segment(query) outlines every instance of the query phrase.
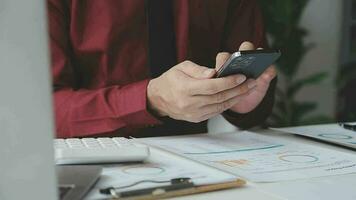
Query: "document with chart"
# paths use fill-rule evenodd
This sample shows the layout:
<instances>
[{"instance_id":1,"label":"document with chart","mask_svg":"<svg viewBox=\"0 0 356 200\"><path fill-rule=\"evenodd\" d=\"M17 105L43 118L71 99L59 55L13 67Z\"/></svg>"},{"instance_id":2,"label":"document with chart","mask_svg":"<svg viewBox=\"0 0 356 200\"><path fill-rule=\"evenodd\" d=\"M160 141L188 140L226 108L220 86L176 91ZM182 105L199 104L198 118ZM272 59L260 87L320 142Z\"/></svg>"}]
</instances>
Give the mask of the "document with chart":
<instances>
[{"instance_id":1,"label":"document with chart","mask_svg":"<svg viewBox=\"0 0 356 200\"><path fill-rule=\"evenodd\" d=\"M285 139L262 135L246 131L229 134L213 135L204 134L187 136L162 137L139 139L142 142L180 155L188 158L229 172L255 182L270 182L301 179L308 178L343 174L356 173L356 155L330 150L320 147L289 141Z\"/></svg>"},{"instance_id":2,"label":"document with chart","mask_svg":"<svg viewBox=\"0 0 356 200\"><path fill-rule=\"evenodd\" d=\"M320 140L325 141L352 148L356 149L356 131L354 131L343 128L337 124L328 124L324 125L320 125L300 126L296 127L276 128L272 128L270 129L274 130L301 135L313 138ZM356 124L354 123L349 123L352 124Z\"/></svg>"},{"instance_id":3,"label":"document with chart","mask_svg":"<svg viewBox=\"0 0 356 200\"><path fill-rule=\"evenodd\" d=\"M100 194L99 190L104 188L113 187L118 188L117 192L133 190L167 185L171 179L183 177L186 178L191 178L195 185L202 185L215 184L235 181L239 178L232 174L206 166L200 164L193 161L170 155L164 152L154 151L148 161L143 163L121 164L102 165L103 169L102 175L98 182L87 196L85 200L98 199L108 199L108 196Z\"/></svg>"}]
</instances>

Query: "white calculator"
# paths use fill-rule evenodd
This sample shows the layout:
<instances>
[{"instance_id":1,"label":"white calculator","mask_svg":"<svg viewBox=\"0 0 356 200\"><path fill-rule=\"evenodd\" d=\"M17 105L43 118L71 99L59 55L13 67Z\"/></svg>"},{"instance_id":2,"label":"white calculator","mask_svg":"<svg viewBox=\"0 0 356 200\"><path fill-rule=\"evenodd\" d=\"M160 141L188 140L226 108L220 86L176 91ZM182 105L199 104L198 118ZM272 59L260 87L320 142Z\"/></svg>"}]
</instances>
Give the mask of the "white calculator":
<instances>
[{"instance_id":1,"label":"white calculator","mask_svg":"<svg viewBox=\"0 0 356 200\"><path fill-rule=\"evenodd\" d=\"M143 161L148 158L149 154L150 154L148 146L136 143L129 139L123 137L119 137L109 138L103 137L105 138L84 138L80 139L76 138L64 139L54 139L55 157L56 164L60 165L67 164L83 164L106 163L132 162Z\"/></svg>"}]
</instances>

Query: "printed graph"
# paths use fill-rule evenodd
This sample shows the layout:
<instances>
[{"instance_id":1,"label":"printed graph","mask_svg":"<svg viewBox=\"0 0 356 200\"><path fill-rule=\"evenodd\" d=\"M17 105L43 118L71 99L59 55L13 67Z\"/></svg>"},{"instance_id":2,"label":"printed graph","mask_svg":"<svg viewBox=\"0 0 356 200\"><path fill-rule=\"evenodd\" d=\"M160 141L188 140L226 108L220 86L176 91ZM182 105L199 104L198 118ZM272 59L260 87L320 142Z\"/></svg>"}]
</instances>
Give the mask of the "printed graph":
<instances>
[{"instance_id":1,"label":"printed graph","mask_svg":"<svg viewBox=\"0 0 356 200\"><path fill-rule=\"evenodd\" d=\"M325 133L317 135L322 138L334 139L339 140L348 140L353 138L352 136L348 135L339 134L335 133Z\"/></svg>"},{"instance_id":2,"label":"printed graph","mask_svg":"<svg viewBox=\"0 0 356 200\"><path fill-rule=\"evenodd\" d=\"M279 156L279 159L286 162L295 163L311 163L316 162L320 159L316 156L310 155L301 155L295 154L297 155L290 154L292 155L285 155Z\"/></svg>"},{"instance_id":3,"label":"printed graph","mask_svg":"<svg viewBox=\"0 0 356 200\"><path fill-rule=\"evenodd\" d=\"M284 146L282 144L278 144L276 145L264 146L260 147L256 147L246 148L236 149L220 151L215 151L197 152L186 152L183 154L192 155L197 155L220 154L230 153L239 152L253 151L262 150L271 149L280 147Z\"/></svg>"}]
</instances>

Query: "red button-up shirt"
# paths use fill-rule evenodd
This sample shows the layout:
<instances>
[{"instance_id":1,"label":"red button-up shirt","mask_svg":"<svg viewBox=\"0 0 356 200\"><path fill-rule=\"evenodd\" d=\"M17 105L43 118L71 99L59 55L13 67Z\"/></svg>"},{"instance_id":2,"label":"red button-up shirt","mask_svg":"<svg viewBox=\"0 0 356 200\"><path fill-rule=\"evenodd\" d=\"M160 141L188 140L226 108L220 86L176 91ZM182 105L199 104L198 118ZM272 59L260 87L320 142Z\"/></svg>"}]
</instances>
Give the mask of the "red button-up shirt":
<instances>
[{"instance_id":1,"label":"red button-up shirt","mask_svg":"<svg viewBox=\"0 0 356 200\"><path fill-rule=\"evenodd\" d=\"M124 136L137 134L142 128L162 123L147 111L146 87L150 79L147 64L147 30L144 0L48 0L48 7L53 82L57 137L81 137L109 133L114 133ZM235 52L242 41L251 41L257 46L264 46L264 35L261 17L257 4L254 0L196 0L192 1L184 0L174 0L174 24L176 35L177 58L179 62L189 60L210 67L214 66L216 54L221 51ZM255 124L259 122L258 117L245 115L226 117L236 124L245 121L249 124ZM261 118L265 118L266 114L260 113ZM266 107L271 108L271 102ZM269 109L263 113L269 113Z\"/></svg>"}]
</instances>

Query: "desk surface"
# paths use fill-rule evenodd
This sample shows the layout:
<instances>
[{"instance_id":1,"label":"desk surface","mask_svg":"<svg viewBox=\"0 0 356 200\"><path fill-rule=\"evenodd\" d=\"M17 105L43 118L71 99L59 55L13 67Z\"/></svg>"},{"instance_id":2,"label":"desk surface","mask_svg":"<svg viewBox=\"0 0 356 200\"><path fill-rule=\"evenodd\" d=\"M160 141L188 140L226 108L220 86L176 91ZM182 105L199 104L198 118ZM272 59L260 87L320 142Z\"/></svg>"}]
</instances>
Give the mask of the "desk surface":
<instances>
[{"instance_id":1,"label":"desk surface","mask_svg":"<svg viewBox=\"0 0 356 200\"><path fill-rule=\"evenodd\" d=\"M190 199L205 200L222 199L226 200L233 199L245 199L252 200L256 199L273 200L287 199L296 200L304 199L305 200L317 200L315 199L330 200L338 199L347 200L356 200L356 174L347 174L349 175L333 176L302 180L281 182L273 183L259 183L247 182L246 187L206 193L173 198L179 200ZM301 145L306 143L329 148L338 151L353 153L356 151L345 149L339 147L317 142L297 136L287 134L283 134L270 130L264 130L262 131L256 131L260 134L267 134L273 137L283 137L300 143ZM179 156L153 148L152 147L150 161L160 161L160 155L165 154L173 158Z\"/></svg>"},{"instance_id":2,"label":"desk surface","mask_svg":"<svg viewBox=\"0 0 356 200\"><path fill-rule=\"evenodd\" d=\"M337 199L348 200L356 200L356 174L349 174L347 175L325 177L294 181L290 181L275 183L254 183L248 182L246 187L227 190L207 193L175 198L173 198L178 200L190 199L205 200L222 199L226 200L231 199L247 199L251 200L256 199L262 199L266 200L273 199L279 200L282 199L301 200L299 199L308 200L308 199L313 200L319 199L326 200L333 200ZM282 134L278 134L277 132L269 130L257 131L262 134L267 134L276 137L281 137L288 138L291 140L299 142L302 144L308 143L313 145L322 146L339 151L354 153L356 152L354 151L306 139L298 136Z\"/></svg>"}]
</instances>

